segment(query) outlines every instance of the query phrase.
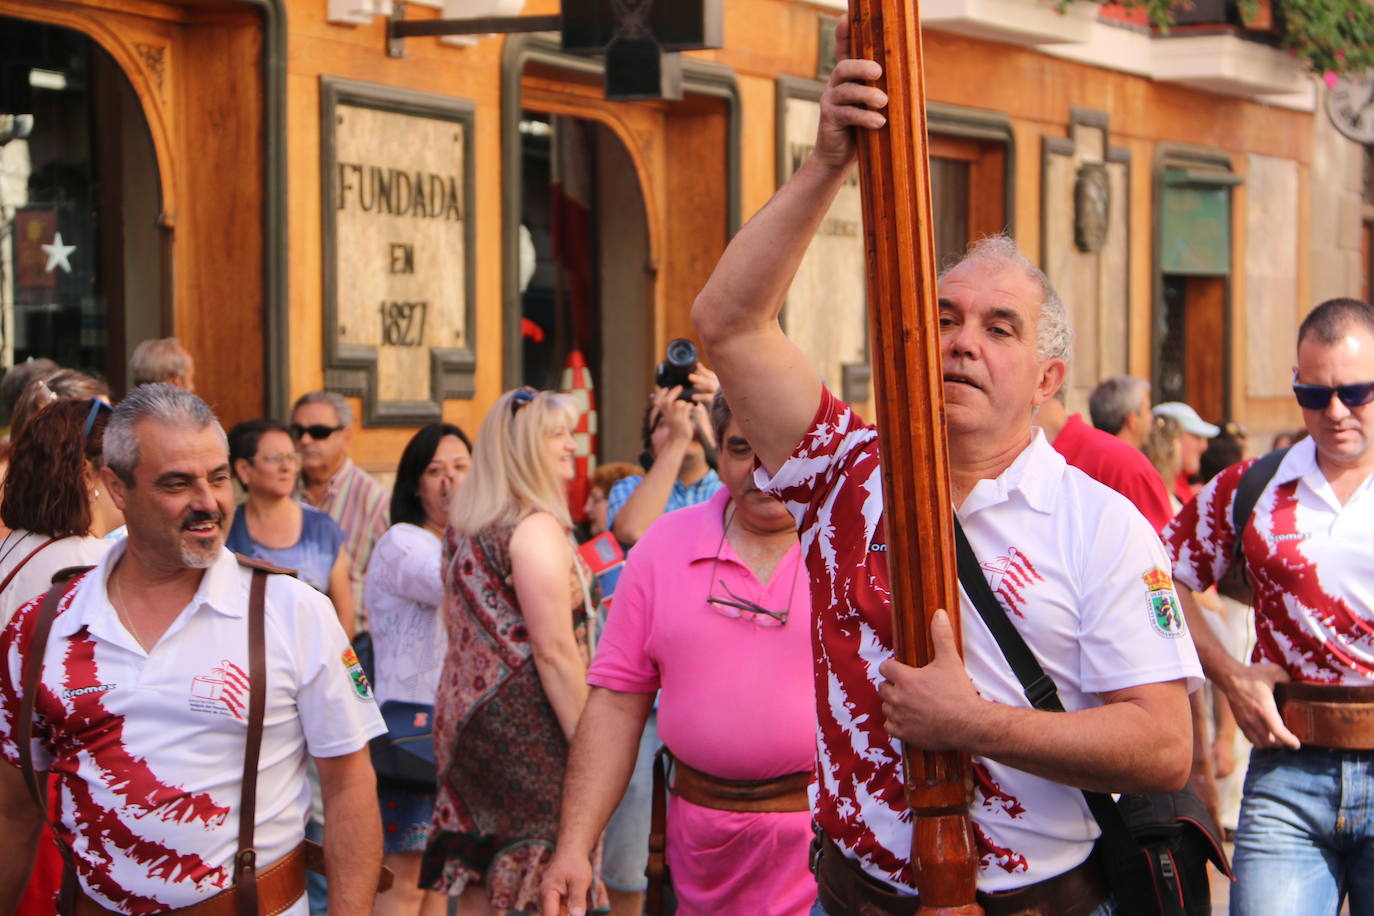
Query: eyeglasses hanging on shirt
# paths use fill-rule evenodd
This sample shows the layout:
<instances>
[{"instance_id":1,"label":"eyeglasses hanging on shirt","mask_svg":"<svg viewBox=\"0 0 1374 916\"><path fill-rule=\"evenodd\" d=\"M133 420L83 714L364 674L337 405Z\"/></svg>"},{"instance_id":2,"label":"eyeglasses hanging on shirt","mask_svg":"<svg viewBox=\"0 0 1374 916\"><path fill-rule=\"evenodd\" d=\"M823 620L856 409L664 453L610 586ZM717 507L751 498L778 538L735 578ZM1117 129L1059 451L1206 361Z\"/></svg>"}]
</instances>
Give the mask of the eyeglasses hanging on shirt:
<instances>
[{"instance_id":1,"label":"eyeglasses hanging on shirt","mask_svg":"<svg viewBox=\"0 0 1374 916\"><path fill-rule=\"evenodd\" d=\"M712 574L706 602L725 617L735 619L749 619L757 625L766 628L776 628L786 624L790 614L790 607L796 583L803 560L798 558L789 590L787 607L780 611L768 609L736 593L723 581L718 584L728 597L721 597L716 594L718 581L717 574L722 551L735 513L733 508L723 527L722 537L712 562Z\"/></svg>"}]
</instances>

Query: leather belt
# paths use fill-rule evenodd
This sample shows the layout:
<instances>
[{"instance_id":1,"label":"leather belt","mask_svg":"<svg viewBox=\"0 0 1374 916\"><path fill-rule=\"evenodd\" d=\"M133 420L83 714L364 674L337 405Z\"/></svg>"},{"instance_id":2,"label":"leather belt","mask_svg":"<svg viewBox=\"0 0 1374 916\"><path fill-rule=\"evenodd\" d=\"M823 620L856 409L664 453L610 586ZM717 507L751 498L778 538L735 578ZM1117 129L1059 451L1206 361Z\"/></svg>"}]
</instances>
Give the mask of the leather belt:
<instances>
[{"instance_id":1,"label":"leather belt","mask_svg":"<svg viewBox=\"0 0 1374 916\"><path fill-rule=\"evenodd\" d=\"M809 807L807 789L812 775L810 771L799 772L769 780L727 780L699 771L674 758L672 792L692 804L711 809L736 812L776 813L806 811Z\"/></svg>"},{"instance_id":2,"label":"leather belt","mask_svg":"<svg viewBox=\"0 0 1374 916\"><path fill-rule=\"evenodd\" d=\"M1284 682L1275 685L1275 699L1284 723L1304 745L1343 750L1374 750L1374 686L1347 686Z\"/></svg>"},{"instance_id":3,"label":"leather belt","mask_svg":"<svg viewBox=\"0 0 1374 916\"><path fill-rule=\"evenodd\" d=\"M1057 876L1015 890L993 893L978 893L977 899L986 916L1089 916L1107 899L1108 891L1104 875L1095 855L1090 855L1083 863ZM865 916L915 916L919 908L919 897L905 894L864 872L857 861L844 855L829 837L824 837L818 872L818 894L821 905L832 916L861 912Z\"/></svg>"},{"instance_id":4,"label":"leather belt","mask_svg":"<svg viewBox=\"0 0 1374 916\"><path fill-rule=\"evenodd\" d=\"M306 891L306 851L303 843L274 863L256 873L259 916L276 916L290 908ZM235 916L237 887L231 886L190 906L164 911L169 916ZM117 912L105 908L83 893L76 896L75 916L120 916Z\"/></svg>"}]
</instances>

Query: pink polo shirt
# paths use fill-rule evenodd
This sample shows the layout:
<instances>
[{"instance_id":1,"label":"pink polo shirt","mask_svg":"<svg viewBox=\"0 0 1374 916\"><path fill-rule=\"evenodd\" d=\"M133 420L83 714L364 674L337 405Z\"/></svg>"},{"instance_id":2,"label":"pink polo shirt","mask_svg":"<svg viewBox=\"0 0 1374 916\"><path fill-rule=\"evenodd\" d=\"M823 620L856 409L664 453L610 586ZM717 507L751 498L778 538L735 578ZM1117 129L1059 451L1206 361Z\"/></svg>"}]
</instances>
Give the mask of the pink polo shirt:
<instances>
[{"instance_id":1,"label":"pink polo shirt","mask_svg":"<svg viewBox=\"0 0 1374 916\"><path fill-rule=\"evenodd\" d=\"M590 684L623 692L661 691L657 726L664 744L689 765L722 778L750 780L772 778L813 768L815 717L811 647L812 626L807 576L799 567L800 547L791 548L764 586L721 538L729 492L723 488L707 502L661 516L631 551L616 591L616 599L587 677ZM774 611L790 609L786 626L764 627L745 617L730 619L706 601L718 548L715 595L728 598L730 592Z\"/></svg>"},{"instance_id":2,"label":"pink polo shirt","mask_svg":"<svg viewBox=\"0 0 1374 916\"><path fill-rule=\"evenodd\" d=\"M624 692L648 693L661 689L658 724L661 739L684 763L721 778L750 780L773 778L814 768L815 713L811 640L813 632L808 583L798 547L790 548L765 587L721 539L729 492L722 489L709 501L664 515L654 523L629 555L588 679L592 685ZM667 855L681 916L806 916L817 889L806 863L811 836L809 811L782 813L737 813L702 808L672 795L667 816ZM789 610L786 625L766 628L746 617L728 618L707 601L716 565L715 596L729 597L730 591L771 611Z\"/></svg>"}]
</instances>

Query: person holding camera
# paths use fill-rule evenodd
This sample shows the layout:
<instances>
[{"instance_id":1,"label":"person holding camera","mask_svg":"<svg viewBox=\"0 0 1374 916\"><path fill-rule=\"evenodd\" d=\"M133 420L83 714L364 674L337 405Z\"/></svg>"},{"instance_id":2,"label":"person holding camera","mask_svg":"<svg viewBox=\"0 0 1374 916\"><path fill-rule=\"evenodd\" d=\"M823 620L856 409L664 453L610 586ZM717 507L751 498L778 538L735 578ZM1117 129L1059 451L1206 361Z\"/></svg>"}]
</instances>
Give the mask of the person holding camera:
<instances>
[{"instance_id":1,"label":"person holding camera","mask_svg":"<svg viewBox=\"0 0 1374 916\"><path fill-rule=\"evenodd\" d=\"M714 469L715 449L707 410L720 385L715 373L697 362L697 350L690 340L676 339L668 345L665 361L657 367L655 382L659 386L652 396L643 427L644 451L640 459L646 475L626 478L613 485L607 499L607 526L626 547L632 547L654 521L665 513L704 502L714 496L722 484Z\"/></svg>"}]
</instances>

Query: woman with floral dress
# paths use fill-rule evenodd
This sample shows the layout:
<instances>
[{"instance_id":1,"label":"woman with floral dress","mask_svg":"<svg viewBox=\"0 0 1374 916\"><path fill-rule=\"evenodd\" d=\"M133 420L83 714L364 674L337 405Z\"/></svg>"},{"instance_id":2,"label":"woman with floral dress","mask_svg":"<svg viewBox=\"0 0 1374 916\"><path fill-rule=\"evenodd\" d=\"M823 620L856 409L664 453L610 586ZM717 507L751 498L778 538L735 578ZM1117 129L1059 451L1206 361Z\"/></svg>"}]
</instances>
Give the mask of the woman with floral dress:
<instances>
[{"instance_id":1,"label":"woman with floral dress","mask_svg":"<svg viewBox=\"0 0 1374 916\"><path fill-rule=\"evenodd\" d=\"M431 832L422 862L421 885L459 896L460 916L484 916L510 909L535 911L542 872L552 857L569 743L588 694L589 610L595 611L592 576L576 558L565 489L573 474L575 405L568 396L521 387L502 396L488 413L479 432L468 479L454 497L445 549L444 610L448 644L436 698L435 729L438 787Z\"/></svg>"}]
</instances>

